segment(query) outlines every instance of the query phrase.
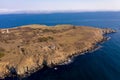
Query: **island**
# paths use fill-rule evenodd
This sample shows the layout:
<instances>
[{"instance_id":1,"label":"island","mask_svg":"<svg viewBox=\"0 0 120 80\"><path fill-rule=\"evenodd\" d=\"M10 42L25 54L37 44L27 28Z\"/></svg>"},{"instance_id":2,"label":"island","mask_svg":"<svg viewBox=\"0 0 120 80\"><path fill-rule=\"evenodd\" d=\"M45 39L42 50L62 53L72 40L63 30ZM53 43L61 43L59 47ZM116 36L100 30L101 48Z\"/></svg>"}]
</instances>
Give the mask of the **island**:
<instances>
[{"instance_id":1,"label":"island","mask_svg":"<svg viewBox=\"0 0 120 80\"><path fill-rule=\"evenodd\" d=\"M0 29L0 78L3 78L7 76L11 76L16 74L22 77L24 77L37 71L38 70L42 69L45 66L52 67L56 65L62 64L70 61L71 58L77 55L81 55L86 53L87 52L92 51L99 47L99 46L96 45L104 41L108 40L108 37L105 36L105 34L112 33L116 31L108 28L104 29L96 28L87 26L83 26L65 25L59 25L53 26L39 25L33 24L35 25L28 25L17 27L4 29Z\"/></svg>"}]
</instances>

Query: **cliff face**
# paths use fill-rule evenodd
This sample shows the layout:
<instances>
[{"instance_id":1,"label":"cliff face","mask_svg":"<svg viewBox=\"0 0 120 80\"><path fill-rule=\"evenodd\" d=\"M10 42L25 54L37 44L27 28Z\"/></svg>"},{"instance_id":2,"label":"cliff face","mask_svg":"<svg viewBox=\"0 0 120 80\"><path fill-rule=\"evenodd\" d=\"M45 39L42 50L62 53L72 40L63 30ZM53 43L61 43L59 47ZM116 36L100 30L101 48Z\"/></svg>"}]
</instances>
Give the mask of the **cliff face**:
<instances>
[{"instance_id":1,"label":"cliff face","mask_svg":"<svg viewBox=\"0 0 120 80\"><path fill-rule=\"evenodd\" d=\"M40 69L45 66L53 66L62 63L66 61L71 57L78 54L82 54L84 52L89 51L94 49L96 44L99 42L101 42L106 37L102 36L107 33L115 32L114 30L110 29L100 29L96 28L80 26L64 25L59 25L54 27L50 27L39 25L27 25L29 26L24 26L16 28L6 29L1 29L0 32L0 77L3 77L9 74L11 74L15 73L21 76L27 74L34 72L38 69Z\"/></svg>"}]
</instances>

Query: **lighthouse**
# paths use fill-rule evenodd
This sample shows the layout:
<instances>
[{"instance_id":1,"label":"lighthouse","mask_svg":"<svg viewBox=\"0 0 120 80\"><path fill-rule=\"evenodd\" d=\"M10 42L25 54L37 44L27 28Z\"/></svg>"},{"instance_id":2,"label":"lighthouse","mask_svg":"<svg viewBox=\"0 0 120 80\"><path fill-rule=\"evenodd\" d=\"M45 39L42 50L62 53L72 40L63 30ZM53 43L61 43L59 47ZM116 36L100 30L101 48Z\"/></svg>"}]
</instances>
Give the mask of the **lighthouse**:
<instances>
[{"instance_id":1,"label":"lighthouse","mask_svg":"<svg viewBox=\"0 0 120 80\"><path fill-rule=\"evenodd\" d=\"M10 33L9 30L10 29L2 29L1 32L1 33L5 34L3 33Z\"/></svg>"},{"instance_id":2,"label":"lighthouse","mask_svg":"<svg viewBox=\"0 0 120 80\"><path fill-rule=\"evenodd\" d=\"M8 30L7 28L6 33L9 33L9 29Z\"/></svg>"}]
</instances>

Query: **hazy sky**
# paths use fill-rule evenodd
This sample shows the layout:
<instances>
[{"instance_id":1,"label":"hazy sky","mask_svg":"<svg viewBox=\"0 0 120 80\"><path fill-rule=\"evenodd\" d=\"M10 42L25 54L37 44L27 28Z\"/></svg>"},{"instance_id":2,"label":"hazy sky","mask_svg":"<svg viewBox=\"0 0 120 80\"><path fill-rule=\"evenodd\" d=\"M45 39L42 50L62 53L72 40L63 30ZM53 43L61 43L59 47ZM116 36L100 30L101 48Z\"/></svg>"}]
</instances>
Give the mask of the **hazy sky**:
<instances>
[{"instance_id":1,"label":"hazy sky","mask_svg":"<svg viewBox=\"0 0 120 80\"><path fill-rule=\"evenodd\" d=\"M120 10L120 0L0 0L0 10L1 12L4 11L2 12L7 11L22 10L37 10L44 11L42 10L52 11L57 10L57 11L61 10L65 11L66 10L70 10L85 11L94 11L98 10L96 11L101 10Z\"/></svg>"}]
</instances>

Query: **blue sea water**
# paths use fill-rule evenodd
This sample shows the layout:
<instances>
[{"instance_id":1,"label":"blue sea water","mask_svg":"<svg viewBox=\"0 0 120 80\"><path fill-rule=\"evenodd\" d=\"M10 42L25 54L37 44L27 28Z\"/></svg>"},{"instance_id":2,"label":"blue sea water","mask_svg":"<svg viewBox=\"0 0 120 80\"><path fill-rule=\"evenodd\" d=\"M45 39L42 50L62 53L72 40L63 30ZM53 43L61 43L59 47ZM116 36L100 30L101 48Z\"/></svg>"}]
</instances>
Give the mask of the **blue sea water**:
<instances>
[{"instance_id":1,"label":"blue sea water","mask_svg":"<svg viewBox=\"0 0 120 80\"><path fill-rule=\"evenodd\" d=\"M50 25L65 24L82 25L87 26L91 26L101 28L111 28L117 30L117 33L115 33L107 35L105 36L110 36L111 38L110 40L105 42L106 43L101 44L103 47L96 51L91 53L87 53L87 54L76 57L73 62L67 65L58 66L54 66L58 69L56 70L53 68L45 68L33 74L29 77L24 79L25 80L120 80L120 12L83 12L81 13L63 13L45 14L14 14L4 15L0 15L0 28L9 28L23 25L34 24L42 24L52 26Z\"/></svg>"}]
</instances>

